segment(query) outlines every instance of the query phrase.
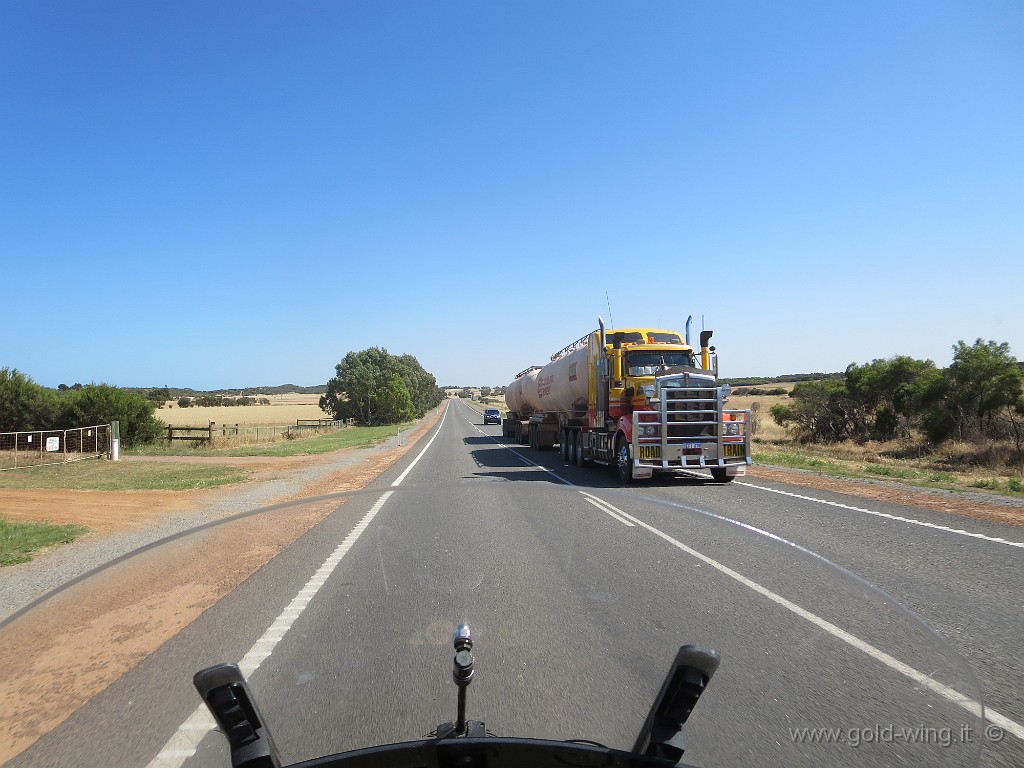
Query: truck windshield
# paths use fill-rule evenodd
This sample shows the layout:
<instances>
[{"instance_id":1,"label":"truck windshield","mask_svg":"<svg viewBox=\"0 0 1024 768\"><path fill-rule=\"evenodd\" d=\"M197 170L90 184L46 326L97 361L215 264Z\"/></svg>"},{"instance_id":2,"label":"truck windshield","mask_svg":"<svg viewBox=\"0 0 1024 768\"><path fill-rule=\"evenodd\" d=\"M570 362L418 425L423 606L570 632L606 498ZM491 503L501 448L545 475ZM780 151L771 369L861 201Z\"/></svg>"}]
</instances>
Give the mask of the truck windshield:
<instances>
[{"instance_id":1,"label":"truck windshield","mask_svg":"<svg viewBox=\"0 0 1024 768\"><path fill-rule=\"evenodd\" d=\"M647 335L647 343L650 344L658 343L671 344L681 344L682 342L678 334L674 333L648 332Z\"/></svg>"},{"instance_id":2,"label":"truck windshield","mask_svg":"<svg viewBox=\"0 0 1024 768\"><path fill-rule=\"evenodd\" d=\"M627 357L627 366L628 374L632 376L639 376L654 375L661 366L679 366L696 367L693 353L689 351L644 351L642 352L630 352Z\"/></svg>"}]
</instances>

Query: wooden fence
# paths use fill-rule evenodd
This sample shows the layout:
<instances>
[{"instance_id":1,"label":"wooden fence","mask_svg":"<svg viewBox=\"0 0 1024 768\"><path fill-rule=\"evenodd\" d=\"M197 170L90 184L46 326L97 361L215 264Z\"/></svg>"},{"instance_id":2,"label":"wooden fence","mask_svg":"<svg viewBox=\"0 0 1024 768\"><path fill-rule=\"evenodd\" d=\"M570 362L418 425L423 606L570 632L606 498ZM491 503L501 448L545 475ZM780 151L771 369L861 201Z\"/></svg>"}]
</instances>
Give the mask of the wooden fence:
<instances>
[{"instance_id":1,"label":"wooden fence","mask_svg":"<svg viewBox=\"0 0 1024 768\"><path fill-rule=\"evenodd\" d=\"M232 425L213 422L204 427L192 426L167 426L167 439L169 444L175 440L185 440L212 445L214 438L233 438L258 442L262 440L273 440L280 436L288 437L296 433L311 431L323 432L346 428L354 420L340 421L329 419L297 419L295 425L263 425L253 426L236 424Z\"/></svg>"},{"instance_id":2,"label":"wooden fence","mask_svg":"<svg viewBox=\"0 0 1024 768\"><path fill-rule=\"evenodd\" d=\"M167 430L167 439L169 444L175 440L195 441L208 443L208 445L212 443L214 426L215 422L210 421L207 427L176 427L168 425Z\"/></svg>"}]
</instances>

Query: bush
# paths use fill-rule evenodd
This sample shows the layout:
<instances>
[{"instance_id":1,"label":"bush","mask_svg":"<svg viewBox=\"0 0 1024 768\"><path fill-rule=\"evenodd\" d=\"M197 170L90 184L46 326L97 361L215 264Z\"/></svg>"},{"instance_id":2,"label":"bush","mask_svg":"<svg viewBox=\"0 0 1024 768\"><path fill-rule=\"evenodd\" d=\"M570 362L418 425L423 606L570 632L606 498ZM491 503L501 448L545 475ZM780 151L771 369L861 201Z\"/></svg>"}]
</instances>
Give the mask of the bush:
<instances>
[{"instance_id":1,"label":"bush","mask_svg":"<svg viewBox=\"0 0 1024 768\"><path fill-rule=\"evenodd\" d=\"M15 369L0 368L0 431L26 431L50 428L56 419L58 397L57 392L37 384L29 377Z\"/></svg>"},{"instance_id":2,"label":"bush","mask_svg":"<svg viewBox=\"0 0 1024 768\"><path fill-rule=\"evenodd\" d=\"M166 427L154 417L155 404L139 394L104 384L89 384L77 390L69 390L59 396L59 411L56 427L63 429L102 424L119 421L121 443L127 447L152 442L160 437Z\"/></svg>"}]
</instances>

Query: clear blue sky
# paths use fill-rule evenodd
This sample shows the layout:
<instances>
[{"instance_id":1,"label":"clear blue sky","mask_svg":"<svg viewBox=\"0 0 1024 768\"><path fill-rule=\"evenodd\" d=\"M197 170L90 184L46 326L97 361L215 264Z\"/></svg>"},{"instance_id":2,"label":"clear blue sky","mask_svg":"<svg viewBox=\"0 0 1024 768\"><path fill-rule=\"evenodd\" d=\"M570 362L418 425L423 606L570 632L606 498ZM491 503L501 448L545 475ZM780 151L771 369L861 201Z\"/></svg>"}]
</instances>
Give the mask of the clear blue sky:
<instances>
[{"instance_id":1,"label":"clear blue sky","mask_svg":"<svg viewBox=\"0 0 1024 768\"><path fill-rule=\"evenodd\" d=\"M1024 359L1024 2L1007 1L707 2L135 2L30 1L0 3L0 367L15 367L46 386L84 382L205 389L327 381L346 352L376 345L415 356L443 384L500 384L594 328L599 313L615 324L682 328L688 314L714 330L724 376L843 370L848 365L901 353L947 365L957 339L1006 341Z\"/></svg>"}]
</instances>

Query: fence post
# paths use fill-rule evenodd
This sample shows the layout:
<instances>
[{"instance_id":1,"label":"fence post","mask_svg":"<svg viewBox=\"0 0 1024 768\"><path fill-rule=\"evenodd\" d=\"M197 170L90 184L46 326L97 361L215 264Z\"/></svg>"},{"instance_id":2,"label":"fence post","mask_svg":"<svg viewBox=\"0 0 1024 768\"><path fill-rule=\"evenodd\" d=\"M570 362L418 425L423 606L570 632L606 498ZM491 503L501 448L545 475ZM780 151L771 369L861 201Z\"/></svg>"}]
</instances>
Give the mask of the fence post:
<instances>
[{"instance_id":1,"label":"fence post","mask_svg":"<svg viewBox=\"0 0 1024 768\"><path fill-rule=\"evenodd\" d=\"M110 445L109 458L113 461L120 461L120 455L119 421L112 421L110 424ZM97 441L99 436L97 435Z\"/></svg>"}]
</instances>

